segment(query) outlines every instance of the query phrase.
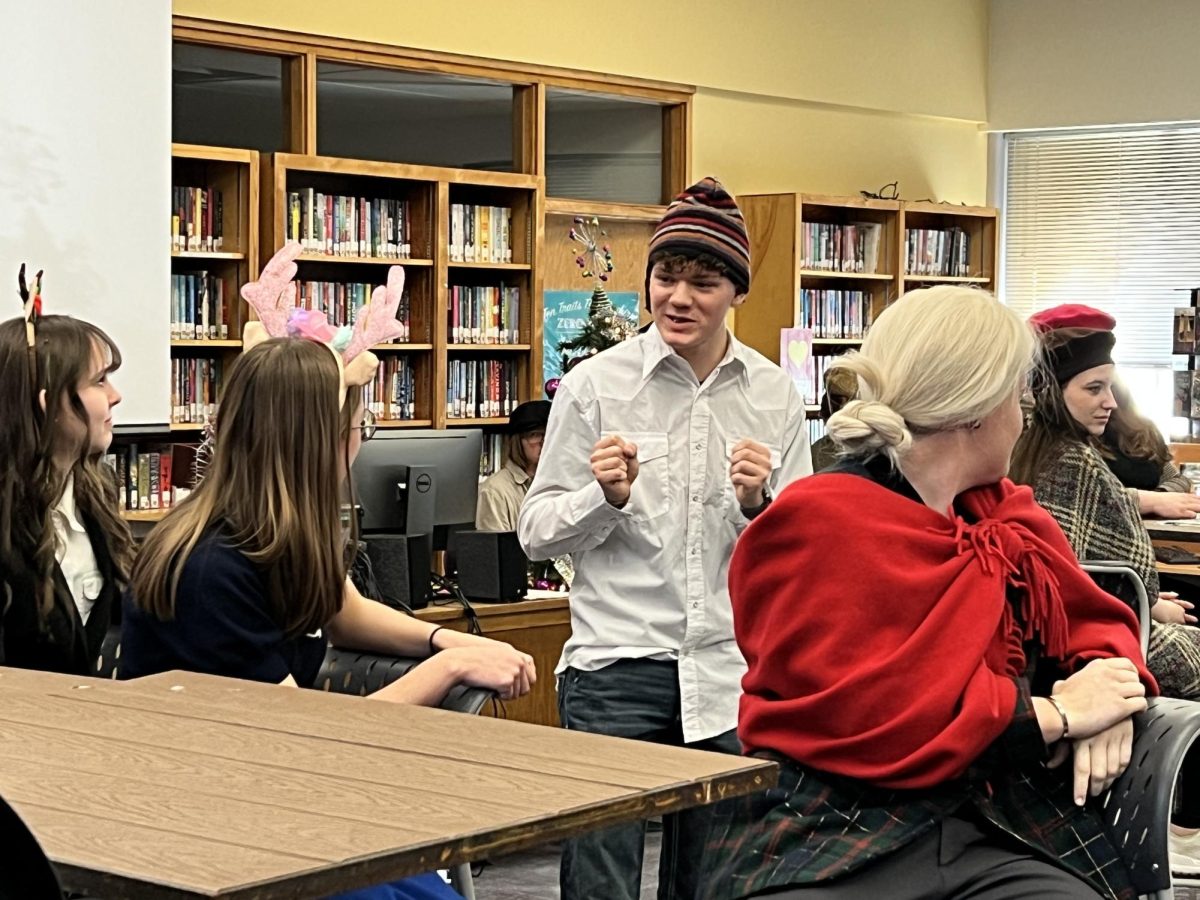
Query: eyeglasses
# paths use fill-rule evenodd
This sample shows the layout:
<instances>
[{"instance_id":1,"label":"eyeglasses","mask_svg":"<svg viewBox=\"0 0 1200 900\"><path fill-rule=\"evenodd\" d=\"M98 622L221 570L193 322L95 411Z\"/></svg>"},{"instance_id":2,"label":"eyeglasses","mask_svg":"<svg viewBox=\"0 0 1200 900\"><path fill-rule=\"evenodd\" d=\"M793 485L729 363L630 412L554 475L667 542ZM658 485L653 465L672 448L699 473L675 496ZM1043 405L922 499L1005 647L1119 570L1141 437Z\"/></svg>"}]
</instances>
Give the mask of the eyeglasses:
<instances>
[{"instance_id":1,"label":"eyeglasses","mask_svg":"<svg viewBox=\"0 0 1200 900\"><path fill-rule=\"evenodd\" d=\"M361 431L361 438L363 442L368 441L373 438L377 430L376 418L374 414L371 410L367 409L364 412L361 424L353 426Z\"/></svg>"},{"instance_id":2,"label":"eyeglasses","mask_svg":"<svg viewBox=\"0 0 1200 900\"><path fill-rule=\"evenodd\" d=\"M521 434L522 440L533 442L544 442L545 436L545 431L541 430L537 430Z\"/></svg>"}]
</instances>

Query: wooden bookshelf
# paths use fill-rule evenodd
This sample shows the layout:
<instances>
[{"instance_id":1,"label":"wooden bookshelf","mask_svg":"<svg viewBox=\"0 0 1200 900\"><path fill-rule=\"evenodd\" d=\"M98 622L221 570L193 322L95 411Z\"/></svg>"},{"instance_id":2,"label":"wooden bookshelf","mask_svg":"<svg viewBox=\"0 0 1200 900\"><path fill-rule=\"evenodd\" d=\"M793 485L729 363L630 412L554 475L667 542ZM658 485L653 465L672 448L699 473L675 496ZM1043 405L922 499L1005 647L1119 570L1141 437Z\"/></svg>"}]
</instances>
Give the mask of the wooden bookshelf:
<instances>
[{"instance_id":1,"label":"wooden bookshelf","mask_svg":"<svg viewBox=\"0 0 1200 900\"><path fill-rule=\"evenodd\" d=\"M961 229L968 237L968 250L965 273L923 275L902 271L902 292L926 285L949 284L972 285L994 291L999 254L998 212L995 208L935 203L927 201L902 201L900 205L900 242L899 250L902 267L907 257L905 237L911 229L927 229L938 231Z\"/></svg>"},{"instance_id":2,"label":"wooden bookshelf","mask_svg":"<svg viewBox=\"0 0 1200 900\"><path fill-rule=\"evenodd\" d=\"M731 326L738 338L773 360L779 360L780 329L802 324L801 295L802 290L859 291L866 297L867 325L904 291L937 284L963 284L994 290L998 255L997 211L993 208L812 194L784 193L739 196L738 202L745 216L752 246L752 287L745 304L733 311ZM805 225L850 225L865 223L880 226L876 263L873 271L842 271L827 257L828 269L815 265L813 247L805 247ZM966 275L919 275L906 272L906 229L944 230L960 228L968 237ZM822 330L814 328L813 355L818 358L818 370L828 363L820 357L836 356L863 343L853 328L831 335L831 325ZM816 416L819 407L809 405L809 416Z\"/></svg>"},{"instance_id":3,"label":"wooden bookshelf","mask_svg":"<svg viewBox=\"0 0 1200 900\"><path fill-rule=\"evenodd\" d=\"M503 359L516 369L517 402L541 395L540 321L541 305L542 180L537 176L333 158L277 152L261 164L261 241L265 255L275 252L289 238L289 193L311 189L324 194L406 201L410 258L343 256L306 251L298 260L297 282L308 280L381 284L387 275L385 266L399 265L405 268L405 285L409 295L409 341L374 347L382 360L405 358L413 373L413 418L377 420L382 428L504 425L508 417L451 418L446 410L451 360ZM449 325L451 287L516 287L520 294L516 344L452 343ZM471 204L512 209L509 237L512 262L462 262L450 260L450 220L452 204Z\"/></svg>"},{"instance_id":4,"label":"wooden bookshelf","mask_svg":"<svg viewBox=\"0 0 1200 900\"><path fill-rule=\"evenodd\" d=\"M172 361L194 358L214 359L223 371L241 350L242 327L248 319L247 307L240 297L240 286L258 274L259 217L259 153L251 150L180 144L172 144L172 185L209 188L220 194L219 212L223 243L219 250L178 248L173 245L171 252L173 322L185 317L178 316L180 303L176 301L175 276L207 276L220 282L227 319L227 332L219 337L185 337L173 332L170 341ZM172 430L191 430L196 426L176 429L173 423Z\"/></svg>"}]
</instances>

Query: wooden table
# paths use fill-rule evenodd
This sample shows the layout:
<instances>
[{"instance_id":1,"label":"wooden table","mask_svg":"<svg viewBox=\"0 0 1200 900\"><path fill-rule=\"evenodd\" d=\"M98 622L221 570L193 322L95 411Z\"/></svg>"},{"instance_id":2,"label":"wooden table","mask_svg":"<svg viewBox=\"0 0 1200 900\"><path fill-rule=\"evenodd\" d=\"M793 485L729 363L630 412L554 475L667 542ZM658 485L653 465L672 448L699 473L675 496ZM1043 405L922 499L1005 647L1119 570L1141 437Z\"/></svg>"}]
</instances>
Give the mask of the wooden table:
<instances>
[{"instance_id":1,"label":"wooden table","mask_svg":"<svg viewBox=\"0 0 1200 900\"><path fill-rule=\"evenodd\" d=\"M1194 553L1200 553L1200 518L1195 523L1187 522L1143 520L1154 544L1179 546Z\"/></svg>"},{"instance_id":2,"label":"wooden table","mask_svg":"<svg viewBox=\"0 0 1200 900\"><path fill-rule=\"evenodd\" d=\"M514 603L472 603L484 635L508 642L534 657L539 679L531 692L525 697L504 702L504 713L512 720L552 726L559 726L554 672L563 647L571 632L569 603L566 595L547 599L527 600ZM463 631L468 630L468 618L460 605L429 606L415 612L419 619ZM491 714L490 703L484 714Z\"/></svg>"},{"instance_id":3,"label":"wooden table","mask_svg":"<svg viewBox=\"0 0 1200 900\"><path fill-rule=\"evenodd\" d=\"M109 898L234 898L244 900L316 897L552 841L592 829L699 805L773 785L778 773L773 763L351 697L191 674L169 673L125 683L0 668L0 795L13 804L55 862L65 887Z\"/></svg>"}]
</instances>

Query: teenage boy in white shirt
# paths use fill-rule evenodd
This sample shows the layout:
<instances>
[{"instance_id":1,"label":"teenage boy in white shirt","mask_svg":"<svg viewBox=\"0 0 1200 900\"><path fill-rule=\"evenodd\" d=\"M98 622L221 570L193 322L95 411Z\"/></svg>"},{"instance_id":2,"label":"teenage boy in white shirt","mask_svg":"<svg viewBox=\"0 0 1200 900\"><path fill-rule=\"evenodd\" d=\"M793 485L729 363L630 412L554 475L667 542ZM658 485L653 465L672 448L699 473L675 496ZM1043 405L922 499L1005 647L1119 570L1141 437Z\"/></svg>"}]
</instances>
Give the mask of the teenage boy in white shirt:
<instances>
[{"instance_id":1,"label":"teenage boy in white shirt","mask_svg":"<svg viewBox=\"0 0 1200 900\"><path fill-rule=\"evenodd\" d=\"M730 308L743 304L750 285L750 246L741 211L719 182L707 177L675 198L650 241L646 297L654 324L643 333L576 366L564 377L556 393L539 467L519 516L518 535L529 558L542 559L570 553L576 570L571 593L572 631L558 668L559 715L566 728L739 754L736 732L738 701L745 664L734 640L726 570L738 533L792 480L812 472L803 402L788 376L776 365L735 339L724 324ZM560 879L563 900L638 900L645 824L612 827L566 843ZM690 900L695 894L710 812L705 808L665 817L658 896Z\"/></svg>"}]
</instances>

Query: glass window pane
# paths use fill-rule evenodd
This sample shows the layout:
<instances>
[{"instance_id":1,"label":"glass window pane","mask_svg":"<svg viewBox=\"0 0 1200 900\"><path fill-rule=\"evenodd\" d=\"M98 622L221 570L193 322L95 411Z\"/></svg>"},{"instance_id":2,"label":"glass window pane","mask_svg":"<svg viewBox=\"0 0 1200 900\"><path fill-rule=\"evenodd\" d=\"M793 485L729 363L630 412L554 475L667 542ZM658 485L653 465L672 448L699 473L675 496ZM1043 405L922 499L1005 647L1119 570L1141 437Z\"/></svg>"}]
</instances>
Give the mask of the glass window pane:
<instances>
[{"instance_id":1,"label":"glass window pane","mask_svg":"<svg viewBox=\"0 0 1200 900\"><path fill-rule=\"evenodd\" d=\"M174 142L255 149L268 153L287 149L284 126L283 57L179 42L173 44L173 79L172 138Z\"/></svg>"},{"instance_id":2,"label":"glass window pane","mask_svg":"<svg viewBox=\"0 0 1200 900\"><path fill-rule=\"evenodd\" d=\"M354 65L333 61L319 61L317 79L317 153L328 156L498 171L513 171L513 89L512 84L442 75Z\"/></svg>"},{"instance_id":3,"label":"glass window pane","mask_svg":"<svg viewBox=\"0 0 1200 900\"><path fill-rule=\"evenodd\" d=\"M621 202L658 204L662 199L662 105L655 102L549 87L546 101L546 171L548 196Z\"/></svg>"}]
</instances>

